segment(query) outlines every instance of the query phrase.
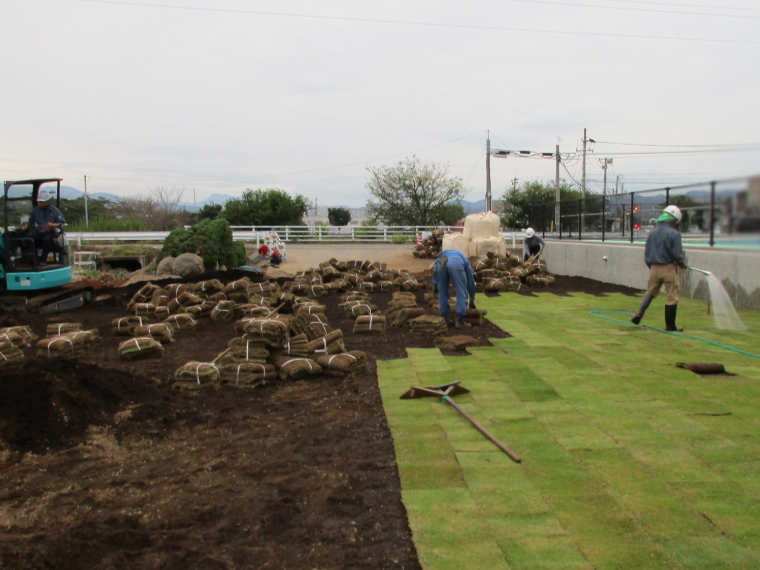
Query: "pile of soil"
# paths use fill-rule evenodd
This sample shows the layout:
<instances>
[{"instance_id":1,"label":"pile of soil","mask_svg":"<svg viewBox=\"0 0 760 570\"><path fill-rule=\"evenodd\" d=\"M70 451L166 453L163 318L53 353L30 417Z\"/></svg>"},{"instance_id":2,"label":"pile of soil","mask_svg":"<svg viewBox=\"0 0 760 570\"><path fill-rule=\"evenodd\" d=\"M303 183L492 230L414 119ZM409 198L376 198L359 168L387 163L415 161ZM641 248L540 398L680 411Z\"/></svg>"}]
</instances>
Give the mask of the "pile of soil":
<instances>
[{"instance_id":1,"label":"pile of soil","mask_svg":"<svg viewBox=\"0 0 760 570\"><path fill-rule=\"evenodd\" d=\"M110 320L126 315L127 294L66 313L54 315L0 315L0 321L27 324L42 337L48 322L77 322L100 331L104 343L87 350L81 362L36 361L33 348L25 350L28 361L21 370L4 373L0 388L0 437L7 461L0 466L0 568L29 569L56 568L81 569L148 568L154 569L321 568L420 568L401 496L393 446L377 384L376 359L404 358L406 347L434 347L436 338L410 333L408 329L389 327L383 335L353 335L353 322L339 311L337 295L320 298L331 326L343 329L346 348L368 352L371 373L344 378L323 376L298 382L277 381L255 390L224 389L188 395L171 393L171 378L176 368L191 360L211 361L235 334L234 323L201 319L195 333L179 333L162 360L124 362L118 359L117 346L122 339L111 334ZM507 334L488 322L465 332L483 344ZM384 311L391 294L374 294L373 301ZM549 292L565 294L570 290L557 285ZM418 305L427 307L419 291Z\"/></svg>"}]
</instances>

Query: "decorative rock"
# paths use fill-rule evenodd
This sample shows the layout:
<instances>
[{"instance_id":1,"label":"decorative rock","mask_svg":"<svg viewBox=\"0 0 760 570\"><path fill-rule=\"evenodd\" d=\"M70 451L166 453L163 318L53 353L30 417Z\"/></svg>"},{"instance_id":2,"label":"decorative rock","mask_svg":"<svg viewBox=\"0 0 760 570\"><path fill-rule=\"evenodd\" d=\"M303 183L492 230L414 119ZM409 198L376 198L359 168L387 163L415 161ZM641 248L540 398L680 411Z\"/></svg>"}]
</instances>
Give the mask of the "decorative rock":
<instances>
[{"instance_id":1,"label":"decorative rock","mask_svg":"<svg viewBox=\"0 0 760 570\"><path fill-rule=\"evenodd\" d=\"M195 254L189 253L183 253L174 260L174 272L181 277L185 277L203 273L205 269L202 258Z\"/></svg>"}]
</instances>

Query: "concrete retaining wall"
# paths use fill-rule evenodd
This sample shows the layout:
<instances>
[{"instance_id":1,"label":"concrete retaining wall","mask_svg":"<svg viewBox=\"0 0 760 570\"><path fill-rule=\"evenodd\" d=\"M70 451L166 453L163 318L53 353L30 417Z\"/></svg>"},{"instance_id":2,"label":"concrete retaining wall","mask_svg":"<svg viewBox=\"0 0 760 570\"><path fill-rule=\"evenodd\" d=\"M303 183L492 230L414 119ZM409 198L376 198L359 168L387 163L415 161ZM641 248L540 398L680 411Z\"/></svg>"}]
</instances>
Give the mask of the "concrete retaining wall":
<instances>
[{"instance_id":1,"label":"concrete retaining wall","mask_svg":"<svg viewBox=\"0 0 760 570\"><path fill-rule=\"evenodd\" d=\"M644 246L636 244L626 245L560 241L549 241L544 255L549 271L558 275L580 276L604 282L618 284L645 290L649 271L644 263ZM686 248L687 264L712 272L721 279L736 308L760 310L760 253ZM709 294L705 276L695 271L679 270L682 296L706 300Z\"/></svg>"}]
</instances>

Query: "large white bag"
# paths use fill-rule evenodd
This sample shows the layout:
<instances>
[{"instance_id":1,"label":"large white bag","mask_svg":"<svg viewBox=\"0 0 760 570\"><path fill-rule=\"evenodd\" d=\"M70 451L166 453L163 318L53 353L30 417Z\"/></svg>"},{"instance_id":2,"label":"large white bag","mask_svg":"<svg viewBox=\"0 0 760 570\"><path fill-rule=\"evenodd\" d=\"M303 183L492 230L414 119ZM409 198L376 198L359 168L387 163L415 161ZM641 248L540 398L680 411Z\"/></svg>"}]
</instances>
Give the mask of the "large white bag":
<instances>
[{"instance_id":1,"label":"large white bag","mask_svg":"<svg viewBox=\"0 0 760 570\"><path fill-rule=\"evenodd\" d=\"M469 256L472 257L484 257L490 252L499 255L500 243L503 239L496 236L492 236L490 237L480 238L470 241Z\"/></svg>"},{"instance_id":2,"label":"large white bag","mask_svg":"<svg viewBox=\"0 0 760 570\"><path fill-rule=\"evenodd\" d=\"M469 252L470 240L461 233L451 233L443 235L442 246L442 250L447 250L451 249L456 250L462 253L466 256L469 256Z\"/></svg>"},{"instance_id":3,"label":"large white bag","mask_svg":"<svg viewBox=\"0 0 760 570\"><path fill-rule=\"evenodd\" d=\"M490 211L488 212L480 213L468 215L465 220L464 229L463 234L471 241L481 238L493 237L499 235L500 224L500 220L499 216Z\"/></svg>"}]
</instances>

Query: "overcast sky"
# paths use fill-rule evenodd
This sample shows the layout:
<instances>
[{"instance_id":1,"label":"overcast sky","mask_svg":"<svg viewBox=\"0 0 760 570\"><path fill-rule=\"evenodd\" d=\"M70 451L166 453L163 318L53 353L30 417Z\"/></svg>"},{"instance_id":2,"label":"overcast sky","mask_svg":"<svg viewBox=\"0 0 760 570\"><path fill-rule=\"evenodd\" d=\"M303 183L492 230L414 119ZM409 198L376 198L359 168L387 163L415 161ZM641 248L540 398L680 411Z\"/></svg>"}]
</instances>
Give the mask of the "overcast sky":
<instances>
[{"instance_id":1,"label":"overcast sky","mask_svg":"<svg viewBox=\"0 0 760 570\"><path fill-rule=\"evenodd\" d=\"M390 165L414 153L425 162L448 163L452 175L462 177L471 201L484 198L486 131L494 148L551 152L558 142L563 153L580 151L584 126L596 142L588 159L589 189L602 190L601 157L614 158L607 174L613 187L618 175L628 190L760 173L760 4L755 0L552 0L349 0L320 2L296 0L0 0L0 179L60 176L66 185L83 189L83 175L88 175L88 190L134 195L158 186L186 188L185 201L220 193L238 195L246 188L279 187L326 205L364 206L368 166ZM492 193L498 198L513 178L554 180L554 164L548 159L492 159ZM756 145L743 148L627 146L609 142L657 145ZM580 181L581 161L567 156L568 173ZM618 154L710 150L692 154Z\"/></svg>"}]
</instances>

